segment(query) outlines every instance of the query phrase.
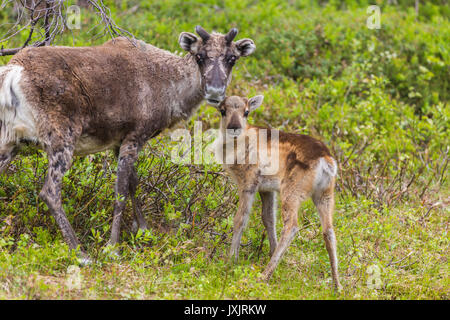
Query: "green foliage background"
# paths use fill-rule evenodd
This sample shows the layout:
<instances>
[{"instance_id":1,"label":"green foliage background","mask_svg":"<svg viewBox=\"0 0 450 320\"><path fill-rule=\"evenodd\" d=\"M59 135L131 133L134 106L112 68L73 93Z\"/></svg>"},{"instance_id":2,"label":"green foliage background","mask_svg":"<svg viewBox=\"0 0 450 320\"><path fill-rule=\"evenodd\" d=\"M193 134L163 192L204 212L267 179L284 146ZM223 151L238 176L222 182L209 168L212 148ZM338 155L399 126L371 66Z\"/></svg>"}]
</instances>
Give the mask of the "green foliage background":
<instances>
[{"instance_id":1,"label":"green foliage background","mask_svg":"<svg viewBox=\"0 0 450 320\"><path fill-rule=\"evenodd\" d=\"M237 38L252 37L257 47L255 54L237 62L228 94L249 95L264 94L265 102L251 117L254 123L269 125L286 131L312 135L327 142L339 163L335 221L340 261L339 266L344 290L338 297L331 289L330 267L315 208L308 200L299 211L300 231L268 285L256 280L268 261L268 244L260 218L260 201L256 202L250 223L244 235L239 264L229 266L225 261L231 238L232 220L237 201L235 189L219 165L178 165L169 161L174 146L167 132L149 142L139 159L138 168L141 182L138 193L151 229L145 233L130 231L131 204L124 224L120 258L112 260L102 250L108 238L111 220L116 161L111 153L103 153L76 159L64 182L64 207L80 239L96 263L81 270L82 285L75 289L67 286L68 266L76 263L73 254L69 253L52 218L38 196L46 171L46 155L28 148L13 162L7 174L0 176L0 298L148 298L335 299L449 299L449 293L449 210L448 158L449 146L450 9L446 0L421 3L418 17L414 9L414 1L397 1L399 5L388 5L386 1L375 1L381 8L381 30L371 30L366 27L368 1L249 1L169 1L106 1L117 24L130 31L138 38L170 51L181 51L177 43L179 32L194 30L195 24L224 33L234 26L240 30ZM101 29L94 14L82 8L82 29L64 33L54 44L82 46L100 44L107 38L95 36ZM219 115L214 108L203 105L192 119L179 125L193 131L193 121L201 120L206 128L217 128ZM20 46L29 35L25 31L4 44L5 48ZM0 10L0 23L14 21L11 7ZM0 35L9 27L2 23Z\"/></svg>"}]
</instances>

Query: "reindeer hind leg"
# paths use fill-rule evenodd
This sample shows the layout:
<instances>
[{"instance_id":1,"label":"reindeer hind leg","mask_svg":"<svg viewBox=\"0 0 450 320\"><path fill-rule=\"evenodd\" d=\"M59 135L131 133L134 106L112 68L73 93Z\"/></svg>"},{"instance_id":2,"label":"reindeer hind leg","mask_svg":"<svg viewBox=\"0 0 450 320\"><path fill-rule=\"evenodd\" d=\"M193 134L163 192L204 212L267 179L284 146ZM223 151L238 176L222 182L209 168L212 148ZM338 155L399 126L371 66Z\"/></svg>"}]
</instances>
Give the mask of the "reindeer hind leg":
<instances>
[{"instance_id":1,"label":"reindeer hind leg","mask_svg":"<svg viewBox=\"0 0 450 320\"><path fill-rule=\"evenodd\" d=\"M42 189L40 193L40 196L47 205L51 213L55 219L62 233L64 239L68 244L70 249L75 250L79 246L79 242L71 225L67 218L62 206L61 194L62 186L62 180L64 175L69 168L71 164L73 148L66 148L52 151L48 151L48 172Z\"/></svg>"},{"instance_id":2,"label":"reindeer hind leg","mask_svg":"<svg viewBox=\"0 0 450 320\"><path fill-rule=\"evenodd\" d=\"M14 158L17 153L18 149L15 142L9 135L9 133L5 123L0 120L0 174L5 171L10 163Z\"/></svg>"},{"instance_id":3,"label":"reindeer hind leg","mask_svg":"<svg viewBox=\"0 0 450 320\"><path fill-rule=\"evenodd\" d=\"M273 254L272 255L270 260L262 275L265 281L269 280L279 263L282 257L288 248L298 231L298 211L301 201L305 199L305 194L295 195L293 190L285 191L286 192L281 191L282 207L283 228L281 234L280 239Z\"/></svg>"},{"instance_id":4,"label":"reindeer hind leg","mask_svg":"<svg viewBox=\"0 0 450 320\"><path fill-rule=\"evenodd\" d=\"M276 192L259 192L261 197L262 205L262 217L263 223L266 229L270 245L270 257L273 254L277 245L276 222Z\"/></svg>"},{"instance_id":5,"label":"reindeer hind leg","mask_svg":"<svg viewBox=\"0 0 450 320\"><path fill-rule=\"evenodd\" d=\"M6 147L0 147L0 174L5 171L11 162L15 157L17 153L18 148L15 146L11 147L4 148Z\"/></svg>"},{"instance_id":6,"label":"reindeer hind leg","mask_svg":"<svg viewBox=\"0 0 450 320\"><path fill-rule=\"evenodd\" d=\"M333 226L332 218L334 206L334 187L332 182L328 188L324 190L316 191L313 196L313 201L318 210L321 224L322 226L323 236L330 261L333 282L336 290L341 290L341 285L339 280L338 269L338 262L336 244L336 239Z\"/></svg>"}]
</instances>

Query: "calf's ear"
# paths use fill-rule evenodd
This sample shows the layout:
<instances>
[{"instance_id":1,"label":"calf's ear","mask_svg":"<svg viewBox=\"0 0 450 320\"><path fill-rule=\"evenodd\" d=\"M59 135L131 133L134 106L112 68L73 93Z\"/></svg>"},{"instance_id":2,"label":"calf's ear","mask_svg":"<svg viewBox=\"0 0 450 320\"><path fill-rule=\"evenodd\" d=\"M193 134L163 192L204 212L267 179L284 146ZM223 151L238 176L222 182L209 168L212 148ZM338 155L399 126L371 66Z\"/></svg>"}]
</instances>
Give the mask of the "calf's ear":
<instances>
[{"instance_id":1,"label":"calf's ear","mask_svg":"<svg viewBox=\"0 0 450 320\"><path fill-rule=\"evenodd\" d=\"M253 97L248 100L249 112L251 112L257 108L262 104L264 97L263 95L258 95Z\"/></svg>"},{"instance_id":2,"label":"calf's ear","mask_svg":"<svg viewBox=\"0 0 450 320\"><path fill-rule=\"evenodd\" d=\"M178 41L182 49L189 52L193 54L197 54L199 47L199 39L195 34L187 32L182 32L179 37Z\"/></svg>"}]
</instances>

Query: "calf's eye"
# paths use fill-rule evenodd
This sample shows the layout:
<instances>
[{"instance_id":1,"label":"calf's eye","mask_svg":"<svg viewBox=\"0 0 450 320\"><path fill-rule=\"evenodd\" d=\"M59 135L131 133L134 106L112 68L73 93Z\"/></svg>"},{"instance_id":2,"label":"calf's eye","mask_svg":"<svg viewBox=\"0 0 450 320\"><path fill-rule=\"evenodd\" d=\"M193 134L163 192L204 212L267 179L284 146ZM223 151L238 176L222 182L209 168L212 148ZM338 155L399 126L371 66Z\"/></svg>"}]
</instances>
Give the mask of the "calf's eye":
<instances>
[{"instance_id":1,"label":"calf's eye","mask_svg":"<svg viewBox=\"0 0 450 320\"><path fill-rule=\"evenodd\" d=\"M249 114L249 112L247 109L244 113L244 115L246 118Z\"/></svg>"},{"instance_id":2,"label":"calf's eye","mask_svg":"<svg viewBox=\"0 0 450 320\"><path fill-rule=\"evenodd\" d=\"M226 115L226 111L223 109L221 110L220 111L222 116L225 116Z\"/></svg>"}]
</instances>

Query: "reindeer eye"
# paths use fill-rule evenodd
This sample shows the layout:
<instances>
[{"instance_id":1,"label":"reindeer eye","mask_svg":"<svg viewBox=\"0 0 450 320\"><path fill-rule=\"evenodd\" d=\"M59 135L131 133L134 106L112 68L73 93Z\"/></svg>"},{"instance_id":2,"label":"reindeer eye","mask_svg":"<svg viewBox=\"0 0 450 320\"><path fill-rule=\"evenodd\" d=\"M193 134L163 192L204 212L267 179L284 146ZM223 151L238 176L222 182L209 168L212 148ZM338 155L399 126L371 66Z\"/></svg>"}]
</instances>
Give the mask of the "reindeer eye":
<instances>
[{"instance_id":1,"label":"reindeer eye","mask_svg":"<svg viewBox=\"0 0 450 320\"><path fill-rule=\"evenodd\" d=\"M221 108L220 112L222 116L225 116L226 114L226 110L222 109Z\"/></svg>"},{"instance_id":2,"label":"reindeer eye","mask_svg":"<svg viewBox=\"0 0 450 320\"><path fill-rule=\"evenodd\" d=\"M198 63L202 63L204 62L204 58L202 54L196 54L196 56L195 56Z\"/></svg>"},{"instance_id":3,"label":"reindeer eye","mask_svg":"<svg viewBox=\"0 0 450 320\"><path fill-rule=\"evenodd\" d=\"M234 64L235 62L237 57L234 55L230 55L228 58L228 63L230 64Z\"/></svg>"},{"instance_id":4,"label":"reindeer eye","mask_svg":"<svg viewBox=\"0 0 450 320\"><path fill-rule=\"evenodd\" d=\"M246 118L249 114L249 112L247 109L244 113L244 115Z\"/></svg>"}]
</instances>

